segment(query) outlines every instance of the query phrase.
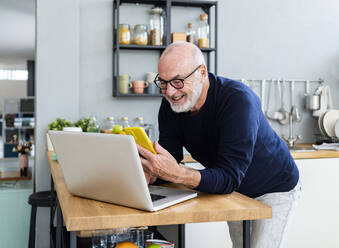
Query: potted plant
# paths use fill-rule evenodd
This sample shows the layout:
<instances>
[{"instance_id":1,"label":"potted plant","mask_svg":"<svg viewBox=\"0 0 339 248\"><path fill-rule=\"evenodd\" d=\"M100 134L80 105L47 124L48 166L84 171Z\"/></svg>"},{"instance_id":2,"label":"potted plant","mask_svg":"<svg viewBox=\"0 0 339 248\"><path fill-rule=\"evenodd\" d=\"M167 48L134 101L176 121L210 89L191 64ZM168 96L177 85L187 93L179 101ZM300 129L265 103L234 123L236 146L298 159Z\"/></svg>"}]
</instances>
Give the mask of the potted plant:
<instances>
[{"instance_id":1,"label":"potted plant","mask_svg":"<svg viewBox=\"0 0 339 248\"><path fill-rule=\"evenodd\" d=\"M74 126L73 122L69 121L68 121L64 118L56 118L56 120L52 122L48 125L48 130L53 130L62 131L64 127L74 127ZM52 145L51 141L48 135L48 133L46 133L47 143L47 147L48 151L54 151L54 149Z\"/></svg>"}]
</instances>

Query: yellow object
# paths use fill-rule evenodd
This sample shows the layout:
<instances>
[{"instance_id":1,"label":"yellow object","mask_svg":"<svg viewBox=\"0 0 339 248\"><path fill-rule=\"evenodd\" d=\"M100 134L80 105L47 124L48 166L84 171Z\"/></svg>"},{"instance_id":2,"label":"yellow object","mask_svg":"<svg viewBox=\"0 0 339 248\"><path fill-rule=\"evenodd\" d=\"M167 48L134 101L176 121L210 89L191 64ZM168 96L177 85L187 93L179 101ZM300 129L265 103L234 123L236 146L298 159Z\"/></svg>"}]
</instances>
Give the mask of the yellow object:
<instances>
[{"instance_id":1,"label":"yellow object","mask_svg":"<svg viewBox=\"0 0 339 248\"><path fill-rule=\"evenodd\" d=\"M122 131L118 134L125 135L126 135L126 132Z\"/></svg>"},{"instance_id":2,"label":"yellow object","mask_svg":"<svg viewBox=\"0 0 339 248\"><path fill-rule=\"evenodd\" d=\"M131 42L131 35L130 30L128 26L124 27L120 27L119 32L119 43L123 45L129 45Z\"/></svg>"},{"instance_id":3,"label":"yellow object","mask_svg":"<svg viewBox=\"0 0 339 248\"><path fill-rule=\"evenodd\" d=\"M139 36L135 38L134 39L134 44L139 45L147 45L148 41L147 36Z\"/></svg>"},{"instance_id":4,"label":"yellow object","mask_svg":"<svg viewBox=\"0 0 339 248\"><path fill-rule=\"evenodd\" d=\"M147 149L153 153L156 154L158 153L155 150L151 141L147 135L144 129L140 127L125 127L123 131L127 133L125 134L132 135L134 138L136 143L141 146Z\"/></svg>"},{"instance_id":5,"label":"yellow object","mask_svg":"<svg viewBox=\"0 0 339 248\"><path fill-rule=\"evenodd\" d=\"M126 241L118 243L115 247L118 248L137 248L139 247L135 244L129 241Z\"/></svg>"},{"instance_id":6,"label":"yellow object","mask_svg":"<svg viewBox=\"0 0 339 248\"><path fill-rule=\"evenodd\" d=\"M199 38L198 41L198 47L201 48L208 48L209 46L209 39L207 38Z\"/></svg>"}]
</instances>

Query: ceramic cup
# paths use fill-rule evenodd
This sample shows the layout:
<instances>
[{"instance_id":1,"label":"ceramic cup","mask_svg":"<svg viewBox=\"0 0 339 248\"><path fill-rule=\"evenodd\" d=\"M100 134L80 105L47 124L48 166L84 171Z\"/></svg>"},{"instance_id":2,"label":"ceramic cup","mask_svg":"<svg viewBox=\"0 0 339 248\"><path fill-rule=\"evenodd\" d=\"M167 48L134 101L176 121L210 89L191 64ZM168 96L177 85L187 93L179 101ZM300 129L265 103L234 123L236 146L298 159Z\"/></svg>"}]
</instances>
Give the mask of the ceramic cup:
<instances>
[{"instance_id":1,"label":"ceramic cup","mask_svg":"<svg viewBox=\"0 0 339 248\"><path fill-rule=\"evenodd\" d=\"M129 90L132 86L130 82L130 76L127 74L123 74L119 75L119 92L122 94L128 94Z\"/></svg>"},{"instance_id":2,"label":"ceramic cup","mask_svg":"<svg viewBox=\"0 0 339 248\"><path fill-rule=\"evenodd\" d=\"M148 72L146 75L146 82L150 83L154 82L155 79L157 75L157 73L153 72Z\"/></svg>"},{"instance_id":3,"label":"ceramic cup","mask_svg":"<svg viewBox=\"0 0 339 248\"><path fill-rule=\"evenodd\" d=\"M158 94L160 93L160 89L158 88L154 82L150 82L148 87L147 89L147 93L150 94Z\"/></svg>"},{"instance_id":4,"label":"ceramic cup","mask_svg":"<svg viewBox=\"0 0 339 248\"><path fill-rule=\"evenodd\" d=\"M133 92L137 94L141 94L145 91L143 90L149 86L149 83L144 81L133 81L132 84L133 88Z\"/></svg>"}]
</instances>

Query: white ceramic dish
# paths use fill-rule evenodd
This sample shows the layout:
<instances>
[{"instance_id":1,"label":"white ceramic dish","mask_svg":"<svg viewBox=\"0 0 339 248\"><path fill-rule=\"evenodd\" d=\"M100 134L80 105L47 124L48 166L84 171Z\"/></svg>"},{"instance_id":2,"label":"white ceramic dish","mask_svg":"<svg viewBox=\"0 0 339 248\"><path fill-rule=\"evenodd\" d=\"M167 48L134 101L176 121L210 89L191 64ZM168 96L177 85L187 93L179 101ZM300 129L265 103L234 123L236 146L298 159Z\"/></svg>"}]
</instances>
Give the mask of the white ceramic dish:
<instances>
[{"instance_id":1,"label":"white ceramic dish","mask_svg":"<svg viewBox=\"0 0 339 248\"><path fill-rule=\"evenodd\" d=\"M336 137L335 132L335 126L336 122L339 118L339 110L332 109L332 110L327 111L324 116L322 122L325 133L328 137Z\"/></svg>"},{"instance_id":2,"label":"white ceramic dish","mask_svg":"<svg viewBox=\"0 0 339 248\"><path fill-rule=\"evenodd\" d=\"M338 119L335 124L335 126L334 128L335 130L334 129L335 133L336 137L339 138L339 119Z\"/></svg>"},{"instance_id":3,"label":"white ceramic dish","mask_svg":"<svg viewBox=\"0 0 339 248\"><path fill-rule=\"evenodd\" d=\"M322 114L321 114L318 119L318 126L320 131L323 136L328 136L324 133L326 132L323 130L323 123L322 125L323 118L326 112Z\"/></svg>"}]
</instances>

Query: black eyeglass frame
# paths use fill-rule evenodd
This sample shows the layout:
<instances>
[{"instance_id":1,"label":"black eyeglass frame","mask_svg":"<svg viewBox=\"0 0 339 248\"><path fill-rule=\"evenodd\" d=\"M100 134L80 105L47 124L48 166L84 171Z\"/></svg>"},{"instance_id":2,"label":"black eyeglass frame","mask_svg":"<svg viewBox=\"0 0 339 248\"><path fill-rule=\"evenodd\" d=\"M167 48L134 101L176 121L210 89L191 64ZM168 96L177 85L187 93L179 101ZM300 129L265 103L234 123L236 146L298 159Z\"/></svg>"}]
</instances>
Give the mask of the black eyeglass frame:
<instances>
[{"instance_id":1,"label":"black eyeglass frame","mask_svg":"<svg viewBox=\"0 0 339 248\"><path fill-rule=\"evenodd\" d=\"M184 86L184 81L192 75L200 68L202 64L201 64L193 70L189 75L182 79L176 78L172 79L168 81L164 80L160 78L158 73L156 77L155 76L154 84L155 82L156 86L162 90L168 89L167 88L167 84L169 83L173 88L178 89L182 89ZM181 86L179 86L179 87L172 83L173 80L177 80L181 81ZM161 87L161 83L162 82L166 83L166 87ZM159 83L160 85L158 85Z\"/></svg>"}]
</instances>

